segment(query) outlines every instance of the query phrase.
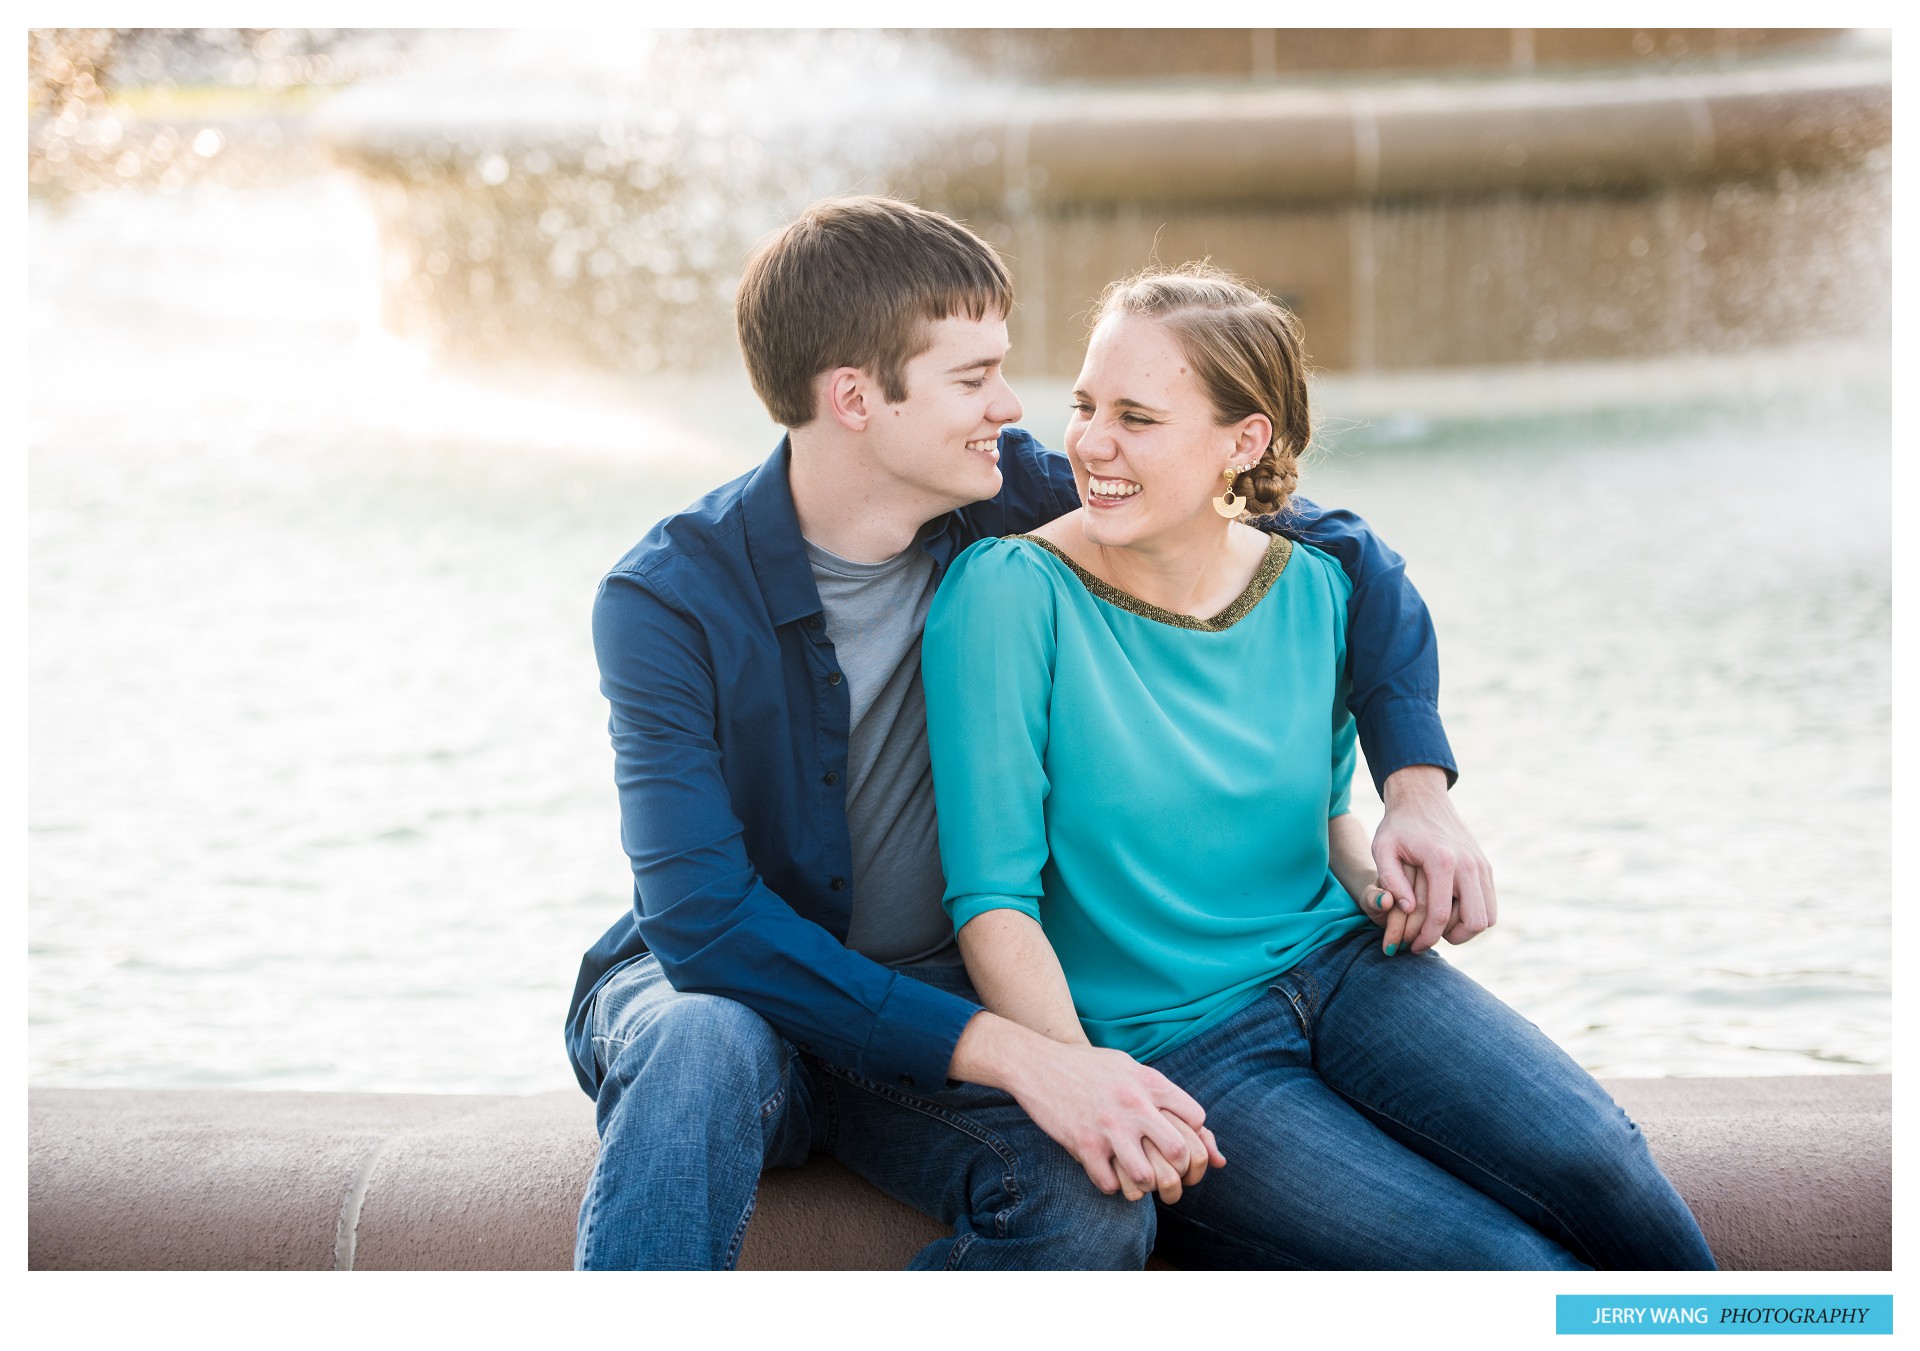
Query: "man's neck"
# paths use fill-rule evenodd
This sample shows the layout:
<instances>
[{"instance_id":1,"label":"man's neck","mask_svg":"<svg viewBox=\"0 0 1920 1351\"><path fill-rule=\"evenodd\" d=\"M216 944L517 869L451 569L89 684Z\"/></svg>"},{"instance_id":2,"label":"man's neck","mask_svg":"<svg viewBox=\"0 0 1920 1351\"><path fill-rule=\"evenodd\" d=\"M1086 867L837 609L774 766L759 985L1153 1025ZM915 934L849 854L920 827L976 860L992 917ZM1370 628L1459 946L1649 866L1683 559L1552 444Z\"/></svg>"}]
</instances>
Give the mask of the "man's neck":
<instances>
[{"instance_id":1,"label":"man's neck","mask_svg":"<svg viewBox=\"0 0 1920 1351\"><path fill-rule=\"evenodd\" d=\"M790 432L789 483L802 536L816 546L852 562L880 562L896 556L912 545L923 524L953 508L876 474L860 455L857 441L822 428L807 427Z\"/></svg>"}]
</instances>

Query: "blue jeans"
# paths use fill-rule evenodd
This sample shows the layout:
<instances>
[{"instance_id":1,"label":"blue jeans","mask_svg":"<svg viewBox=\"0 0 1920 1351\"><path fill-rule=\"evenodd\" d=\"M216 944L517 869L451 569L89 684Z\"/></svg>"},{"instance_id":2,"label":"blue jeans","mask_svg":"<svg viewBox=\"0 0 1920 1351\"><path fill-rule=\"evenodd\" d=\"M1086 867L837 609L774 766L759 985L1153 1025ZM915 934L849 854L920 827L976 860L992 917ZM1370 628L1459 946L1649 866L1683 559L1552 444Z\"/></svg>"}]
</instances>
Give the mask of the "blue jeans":
<instances>
[{"instance_id":1,"label":"blue jeans","mask_svg":"<svg viewBox=\"0 0 1920 1351\"><path fill-rule=\"evenodd\" d=\"M597 995L591 1015L592 1043L602 1078L596 1104L601 1147L580 1211L574 1265L600 1269L725 1269L737 1261L763 1168L798 1166L812 1153L826 1153L895 1198L953 1227L953 1234L922 1249L912 1267L977 1269L1140 1268L1153 1246L1156 1218L1152 1206L1101 1194L1067 1152L1039 1130L1007 1094L973 1084L917 1094L881 1085L803 1054L756 1013L729 999L674 991L649 954L619 970ZM913 976L973 998L963 967L907 967Z\"/></svg>"},{"instance_id":2,"label":"blue jeans","mask_svg":"<svg viewBox=\"0 0 1920 1351\"><path fill-rule=\"evenodd\" d=\"M1713 1258L1688 1207L1656 1166L1637 1127L1594 1080L1539 1030L1436 955L1383 957L1377 929L1370 928L1315 951L1234 1016L1156 1059L1153 1065L1201 1102L1227 1162L1160 1213L1160 1252L1180 1266L1315 1269L1713 1269Z\"/></svg>"}]
</instances>

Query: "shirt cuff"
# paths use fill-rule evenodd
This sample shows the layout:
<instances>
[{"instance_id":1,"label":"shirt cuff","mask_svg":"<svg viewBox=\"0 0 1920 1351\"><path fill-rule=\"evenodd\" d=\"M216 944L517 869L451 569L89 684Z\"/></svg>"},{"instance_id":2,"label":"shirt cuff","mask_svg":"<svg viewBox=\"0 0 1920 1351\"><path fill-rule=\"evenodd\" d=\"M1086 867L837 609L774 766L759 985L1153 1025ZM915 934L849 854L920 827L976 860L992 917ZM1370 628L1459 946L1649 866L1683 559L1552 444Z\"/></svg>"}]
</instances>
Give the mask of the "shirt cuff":
<instances>
[{"instance_id":1,"label":"shirt cuff","mask_svg":"<svg viewBox=\"0 0 1920 1351\"><path fill-rule=\"evenodd\" d=\"M1360 735L1376 790L1384 795L1385 780L1399 769L1417 765L1431 765L1444 769L1451 789L1459 774L1435 703L1415 698L1394 698L1372 705L1358 721Z\"/></svg>"},{"instance_id":2,"label":"shirt cuff","mask_svg":"<svg viewBox=\"0 0 1920 1351\"><path fill-rule=\"evenodd\" d=\"M928 984L897 973L886 998L876 1014L871 1033L854 1069L876 1083L911 1091L932 1092L946 1087L954 1050L967 1023L981 1011L981 1006Z\"/></svg>"},{"instance_id":3,"label":"shirt cuff","mask_svg":"<svg viewBox=\"0 0 1920 1351\"><path fill-rule=\"evenodd\" d=\"M998 909L1010 909L1025 915L1039 924L1041 918L1036 898L996 893L976 893L947 900L945 906L956 934L969 922L980 915Z\"/></svg>"}]
</instances>

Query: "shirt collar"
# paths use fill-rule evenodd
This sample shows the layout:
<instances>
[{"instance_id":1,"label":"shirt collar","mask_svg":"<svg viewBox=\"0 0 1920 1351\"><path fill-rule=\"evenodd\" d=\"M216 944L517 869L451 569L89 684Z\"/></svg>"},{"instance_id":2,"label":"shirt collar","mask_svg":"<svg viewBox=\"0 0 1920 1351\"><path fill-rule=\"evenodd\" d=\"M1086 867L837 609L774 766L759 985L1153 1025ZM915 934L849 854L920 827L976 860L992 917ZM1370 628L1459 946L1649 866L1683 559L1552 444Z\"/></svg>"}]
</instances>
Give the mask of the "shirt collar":
<instances>
[{"instance_id":1,"label":"shirt collar","mask_svg":"<svg viewBox=\"0 0 1920 1351\"><path fill-rule=\"evenodd\" d=\"M744 491L745 536L751 565L768 607L771 621L776 627L823 610L805 550L789 481L791 450L790 439L784 436L772 454L752 475Z\"/></svg>"}]
</instances>

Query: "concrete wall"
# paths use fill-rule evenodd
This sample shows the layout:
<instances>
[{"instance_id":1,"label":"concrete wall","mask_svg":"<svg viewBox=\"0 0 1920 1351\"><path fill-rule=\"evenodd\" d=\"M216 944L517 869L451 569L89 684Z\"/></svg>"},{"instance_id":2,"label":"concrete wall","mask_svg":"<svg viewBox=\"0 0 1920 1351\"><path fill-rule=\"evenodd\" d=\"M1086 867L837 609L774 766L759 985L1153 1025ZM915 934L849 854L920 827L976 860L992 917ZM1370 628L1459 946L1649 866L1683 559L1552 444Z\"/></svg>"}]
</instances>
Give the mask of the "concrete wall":
<instances>
[{"instance_id":1,"label":"concrete wall","mask_svg":"<svg viewBox=\"0 0 1920 1351\"><path fill-rule=\"evenodd\" d=\"M577 1206L597 1148L589 1100L575 1093L512 1097L43 1089L30 1094L29 1265L34 1269L549 1269L569 1265ZM1726 1268L1772 1270L1891 1269L1891 1080L1883 1075L1791 1078L1613 1081L1606 1086L1641 1126ZM832 1162L817 1158L804 1168L768 1173L743 1250L742 1267L769 1269L896 1269L939 1231L931 1221L877 1193Z\"/></svg>"}]
</instances>

